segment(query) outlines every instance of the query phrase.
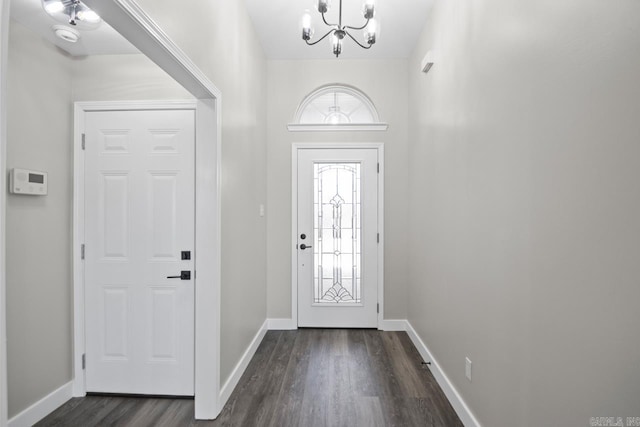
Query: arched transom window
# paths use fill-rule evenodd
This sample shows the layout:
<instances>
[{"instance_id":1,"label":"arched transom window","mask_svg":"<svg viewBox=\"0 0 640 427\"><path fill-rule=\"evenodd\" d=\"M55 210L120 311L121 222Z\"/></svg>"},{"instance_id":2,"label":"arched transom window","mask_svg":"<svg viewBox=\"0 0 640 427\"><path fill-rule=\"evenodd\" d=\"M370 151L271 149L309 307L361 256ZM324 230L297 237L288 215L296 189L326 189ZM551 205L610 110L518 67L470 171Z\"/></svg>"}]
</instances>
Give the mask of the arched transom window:
<instances>
[{"instance_id":1,"label":"arched transom window","mask_svg":"<svg viewBox=\"0 0 640 427\"><path fill-rule=\"evenodd\" d=\"M301 102L294 117L294 121L288 127L290 131L320 131L325 130L329 131L342 130L387 130L387 124L380 121L378 113L373 103L364 93L351 86L333 84L321 87L310 94Z\"/></svg>"}]
</instances>

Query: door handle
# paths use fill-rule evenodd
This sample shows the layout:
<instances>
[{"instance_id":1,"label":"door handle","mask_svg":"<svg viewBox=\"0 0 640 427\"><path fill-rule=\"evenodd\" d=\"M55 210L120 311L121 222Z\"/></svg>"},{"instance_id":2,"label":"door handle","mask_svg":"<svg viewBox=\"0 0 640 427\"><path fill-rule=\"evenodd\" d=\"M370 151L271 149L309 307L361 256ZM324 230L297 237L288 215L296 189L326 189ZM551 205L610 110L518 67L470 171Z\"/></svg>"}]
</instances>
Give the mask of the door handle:
<instances>
[{"instance_id":1,"label":"door handle","mask_svg":"<svg viewBox=\"0 0 640 427\"><path fill-rule=\"evenodd\" d=\"M303 244L300 245L300 249L303 250L307 249L308 248L312 248L312 246L311 245L307 245L303 243Z\"/></svg>"},{"instance_id":2,"label":"door handle","mask_svg":"<svg viewBox=\"0 0 640 427\"><path fill-rule=\"evenodd\" d=\"M191 280L191 272L189 271L184 270L182 271L181 271L180 275L174 276L167 276L168 279L171 279L175 278L183 280Z\"/></svg>"}]
</instances>

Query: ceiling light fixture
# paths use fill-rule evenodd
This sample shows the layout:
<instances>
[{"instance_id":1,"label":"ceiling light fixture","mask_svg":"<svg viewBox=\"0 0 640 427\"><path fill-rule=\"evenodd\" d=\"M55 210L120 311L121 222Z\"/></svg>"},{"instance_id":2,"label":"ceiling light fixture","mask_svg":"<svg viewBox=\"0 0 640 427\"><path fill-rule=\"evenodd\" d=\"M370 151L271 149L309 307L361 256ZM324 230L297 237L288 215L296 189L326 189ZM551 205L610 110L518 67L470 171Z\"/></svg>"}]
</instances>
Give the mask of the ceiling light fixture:
<instances>
[{"instance_id":1,"label":"ceiling light fixture","mask_svg":"<svg viewBox=\"0 0 640 427\"><path fill-rule=\"evenodd\" d=\"M369 49L375 43L379 33L379 26L374 18L375 14L375 0L365 0L363 7L363 15L366 20L363 26L357 27L342 25L342 0L339 0L339 19L338 24L332 24L328 23L325 16L331 5L331 0L317 0L317 11L322 14L323 23L332 28L328 32L315 42L311 42L314 30L311 26L311 16L307 10L302 18L302 39L310 46L314 45L331 35L330 39L334 55L337 57L342 53L342 45L343 39L347 36L364 49ZM352 30L356 31L363 30L364 39L366 44L360 42L347 30Z\"/></svg>"},{"instance_id":2,"label":"ceiling light fixture","mask_svg":"<svg viewBox=\"0 0 640 427\"><path fill-rule=\"evenodd\" d=\"M46 12L57 21L72 25L84 30L89 30L97 28L102 21L99 15L85 5L79 0L42 0L43 7Z\"/></svg>"},{"instance_id":3,"label":"ceiling light fixture","mask_svg":"<svg viewBox=\"0 0 640 427\"><path fill-rule=\"evenodd\" d=\"M63 25L53 25L52 29L55 35L59 38L67 42L72 43L76 43L80 38L80 33L74 29Z\"/></svg>"}]
</instances>

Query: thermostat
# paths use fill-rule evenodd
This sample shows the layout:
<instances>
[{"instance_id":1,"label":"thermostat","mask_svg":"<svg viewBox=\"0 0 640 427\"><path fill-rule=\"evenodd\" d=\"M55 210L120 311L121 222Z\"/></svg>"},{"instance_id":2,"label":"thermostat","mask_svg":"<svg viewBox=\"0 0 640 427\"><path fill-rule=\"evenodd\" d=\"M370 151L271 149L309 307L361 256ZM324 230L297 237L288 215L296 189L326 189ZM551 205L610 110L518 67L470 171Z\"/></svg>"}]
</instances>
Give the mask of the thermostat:
<instances>
[{"instance_id":1,"label":"thermostat","mask_svg":"<svg viewBox=\"0 0 640 427\"><path fill-rule=\"evenodd\" d=\"M9 182L10 188L10 192L14 194L35 195L46 195L48 191L47 178L47 173L43 172L23 169L13 168L10 173Z\"/></svg>"}]
</instances>

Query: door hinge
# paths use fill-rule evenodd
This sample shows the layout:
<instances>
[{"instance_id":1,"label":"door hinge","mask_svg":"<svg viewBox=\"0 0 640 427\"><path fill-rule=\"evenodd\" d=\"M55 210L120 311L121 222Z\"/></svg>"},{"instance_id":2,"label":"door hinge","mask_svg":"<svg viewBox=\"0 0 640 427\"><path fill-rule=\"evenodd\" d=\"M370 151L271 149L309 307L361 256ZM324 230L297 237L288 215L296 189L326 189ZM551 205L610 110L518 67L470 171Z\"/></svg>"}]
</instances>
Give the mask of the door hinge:
<instances>
[{"instance_id":1,"label":"door hinge","mask_svg":"<svg viewBox=\"0 0 640 427\"><path fill-rule=\"evenodd\" d=\"M84 370L86 369L86 354L82 354L81 361L83 371Z\"/></svg>"},{"instance_id":2,"label":"door hinge","mask_svg":"<svg viewBox=\"0 0 640 427\"><path fill-rule=\"evenodd\" d=\"M82 136L81 146L82 150L85 150L86 138L86 134L83 133Z\"/></svg>"},{"instance_id":3,"label":"door hinge","mask_svg":"<svg viewBox=\"0 0 640 427\"><path fill-rule=\"evenodd\" d=\"M380 171L380 163L377 163L377 173L381 172Z\"/></svg>"},{"instance_id":4,"label":"door hinge","mask_svg":"<svg viewBox=\"0 0 640 427\"><path fill-rule=\"evenodd\" d=\"M84 260L85 258L85 244L81 244L80 253L81 251L81 260Z\"/></svg>"},{"instance_id":5,"label":"door hinge","mask_svg":"<svg viewBox=\"0 0 640 427\"><path fill-rule=\"evenodd\" d=\"M380 233L377 233L377 243L380 243Z\"/></svg>"},{"instance_id":6,"label":"door hinge","mask_svg":"<svg viewBox=\"0 0 640 427\"><path fill-rule=\"evenodd\" d=\"M380 306L379 308L379 303L377 303L377 313L381 312L379 310Z\"/></svg>"}]
</instances>

